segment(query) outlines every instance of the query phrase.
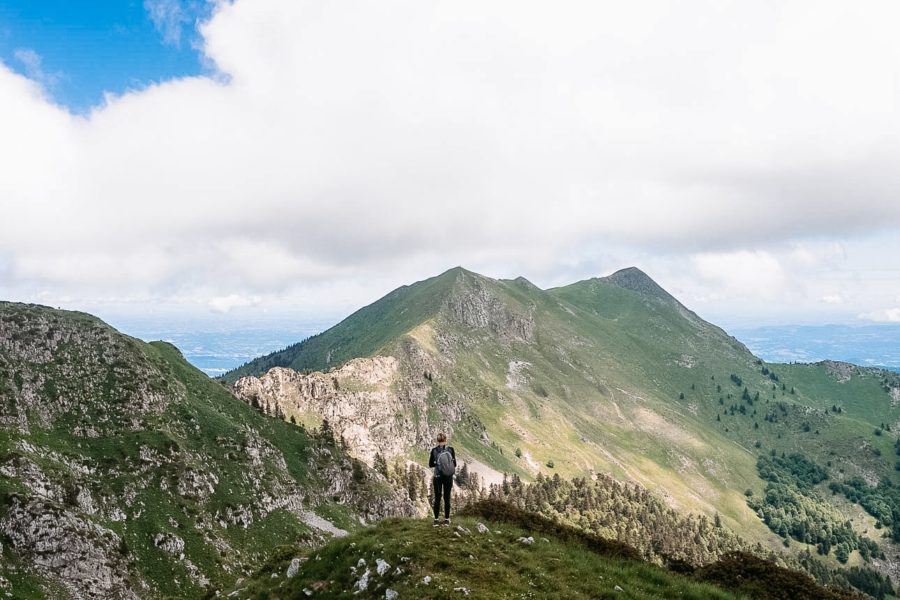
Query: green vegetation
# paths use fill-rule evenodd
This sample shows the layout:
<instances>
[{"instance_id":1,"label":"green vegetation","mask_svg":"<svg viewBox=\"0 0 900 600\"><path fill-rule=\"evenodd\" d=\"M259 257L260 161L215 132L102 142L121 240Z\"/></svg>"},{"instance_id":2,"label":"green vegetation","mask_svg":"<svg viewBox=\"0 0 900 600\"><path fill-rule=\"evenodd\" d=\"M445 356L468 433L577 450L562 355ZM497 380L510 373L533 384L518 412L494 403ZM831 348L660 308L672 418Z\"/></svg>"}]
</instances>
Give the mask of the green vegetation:
<instances>
[{"instance_id":1,"label":"green vegetation","mask_svg":"<svg viewBox=\"0 0 900 600\"><path fill-rule=\"evenodd\" d=\"M796 453L786 457L760 457L758 464L760 477L768 482L762 498L748 500L749 504L760 516L773 532L786 539L790 537L797 541L815 546L819 554L828 555L834 547L835 556L840 563L846 563L852 550L859 550L861 557L867 561L873 556L882 554L875 542L857 533L846 519L818 495L813 488L828 478L826 471L802 455Z\"/></svg>"},{"instance_id":2,"label":"green vegetation","mask_svg":"<svg viewBox=\"0 0 900 600\"><path fill-rule=\"evenodd\" d=\"M33 504L39 512L64 514L89 528L104 527L118 540L115 552L129 565L128 580L146 582L153 596L201 597L209 591L229 587L244 570L265 560L276 546L285 543L304 545L319 543L322 535L301 518L301 510L318 513L346 528L359 527L358 514L385 505L394 494L382 479L349 457L331 437L264 416L186 362L174 346L162 342L147 344L122 335L92 317L39 307L0 303L0 347L0 420L27 423L28 428L0 427L0 522L12 507ZM29 564L30 547L18 547L0 536L4 554L0 575L13 582L19 598L54 582L54 573L14 567ZM183 559L161 547L165 538L183 543ZM342 492L324 495L337 482ZM64 544L48 553L67 551ZM50 353L52 360L33 359Z\"/></svg>"},{"instance_id":3,"label":"green vegetation","mask_svg":"<svg viewBox=\"0 0 900 600\"><path fill-rule=\"evenodd\" d=\"M900 542L900 489L888 480L884 480L877 486L870 486L861 477L853 477L844 482L832 482L829 487L833 492L842 494L850 500L859 504L870 514L877 519L876 527L889 527L891 537L894 542Z\"/></svg>"},{"instance_id":4,"label":"green vegetation","mask_svg":"<svg viewBox=\"0 0 900 600\"><path fill-rule=\"evenodd\" d=\"M528 482L557 473L566 480L608 473L616 479L637 481L669 498L678 510L713 517L751 545L797 557L812 544L829 568L846 558L848 565L897 551L886 538L870 539L871 524L854 517L844 500L822 492L830 482L853 487L854 476L878 481L878 503L872 491L855 488L849 499L867 502L882 526L898 522L885 491L900 485L892 428L900 419L900 406L893 400L900 386L897 374L829 361L813 365L765 364L725 332L697 316L636 268L544 291L524 280L495 280L457 269L402 289L355 313L340 325L280 356L280 363L303 369L335 366L347 358L377 354L393 355L403 362L401 390L430 389L426 411L415 412L415 425L425 432L442 425L441 404L459 407L463 418L452 426L456 452ZM787 469L788 481L772 481L756 468L759 454L770 458L800 454L811 464L828 471L832 478L810 484ZM227 377L262 373L269 365L264 358ZM413 448L405 458L421 460Z\"/></svg>"},{"instance_id":5,"label":"green vegetation","mask_svg":"<svg viewBox=\"0 0 900 600\"><path fill-rule=\"evenodd\" d=\"M539 597L544 598L665 598L716 599L741 598L809 600L847 600L853 595L820 587L805 576L750 555L732 554L702 569L674 572L639 560L634 549L517 509L501 502L489 501L475 504L450 527L433 527L426 521L388 520L312 551L283 547L279 557L266 564L248 582L235 590L237 598L302 598L306 589L323 598L351 598L360 594L360 580L366 580L364 593L371 597L385 597L388 589L397 592L399 598L439 598L469 595L479 598ZM292 560L296 560L297 570L291 579L286 577ZM378 575L378 560L389 564Z\"/></svg>"},{"instance_id":6,"label":"green vegetation","mask_svg":"<svg viewBox=\"0 0 900 600\"><path fill-rule=\"evenodd\" d=\"M663 598L724 599L734 597L708 584L701 584L638 561L608 557L575 540L563 540L537 537L532 544L519 543L518 538L536 535L534 530L488 521L489 533L478 533L476 518L462 517L454 525L465 529L457 538L449 528L433 528L426 521L389 520L344 539L335 540L324 547L308 553L296 576L290 579L283 578L296 551L284 549L281 561L274 561L261 570L246 587L240 590L237 598L301 598L305 589L315 590L318 598L352 598L366 569L370 572L366 589L367 597L383 597L387 589L394 589L401 598L449 597L467 595L488 599L537 594L545 598ZM376 559L386 560L390 567L384 575L377 576Z\"/></svg>"},{"instance_id":7,"label":"green vegetation","mask_svg":"<svg viewBox=\"0 0 900 600\"><path fill-rule=\"evenodd\" d=\"M668 507L655 495L640 487L620 482L602 473L594 479L580 478L565 480L558 475L551 477L540 476L532 483L526 485L516 476L504 481L502 485L491 487L489 494L491 498L499 500L528 512L539 514L551 520L604 538L618 541L636 549L642 558L656 562L683 563L698 566L712 562L730 552L741 550L765 553L761 546L753 547L704 515L687 515Z\"/></svg>"},{"instance_id":8,"label":"green vegetation","mask_svg":"<svg viewBox=\"0 0 900 600\"><path fill-rule=\"evenodd\" d=\"M450 424L457 453L501 474L536 483L535 490L512 500L584 531L633 540L645 556L707 564L730 553L727 530L750 548L786 553L788 562L804 559L807 550L828 569L819 581L850 581L850 571L833 571L839 560L857 569L866 558L896 551L887 538L871 540L843 497L862 504L892 535L897 518L891 491L900 484L892 427L900 420L897 376L845 364L771 365L757 359L739 342L697 316L636 269L545 291L524 280L492 280L458 268L440 276L397 290L328 331L229 373L226 381L281 365L301 370L331 368L356 357L384 354L398 358L401 373L393 387L412 426L408 437L414 441ZM376 464L380 477L343 455L343 449L327 436L263 416L185 365L175 348L100 335L93 349L61 354L63 363L89 365L97 377L86 383L50 365L0 364L0 407L35 390L49 402L96 393L85 410L50 415L51 429L34 428L27 441L111 474L91 492L100 497L118 497L138 489L137 500L158 507L141 514L146 523L109 522L163 593L171 593L176 579L193 592L190 575L151 544L154 534L184 532L185 554L204 571L230 567L232 580L248 563L265 559L267 547L284 541L312 544L317 534L289 511L269 510L243 528L247 498L301 489L304 505L348 528L355 527L353 503L367 491L388 494L384 476L416 501L426 494L419 472L404 460L422 461L421 449L411 440L407 453ZM631 498L617 506L592 505L602 493L585 483L597 475L638 482L665 497L678 514L636 512ZM2 434L0 451L24 456L77 491L84 479L48 453L42 458L21 450L12 435ZM179 483L222 473L207 498L176 494ZM13 328L19 343L31 343L49 333L27 319ZM212 551L191 524L210 514L203 527L228 543L224 553ZM0 498L28 494L18 480L0 477ZM322 492L336 475L343 477L350 497L328 497ZM139 473L150 483L136 486L142 451L164 464ZM702 542L691 544L668 526L678 521ZM103 331L105 325L85 315L79 327ZM666 525L656 541L648 532L655 517ZM158 406L131 410L148 398L167 398ZM251 481L246 473L257 458L264 472ZM854 580L876 581L862 566ZM617 532L616 517L638 532ZM296 415L308 427L316 415ZM464 478L468 488L479 478L473 473ZM831 483L834 495L821 493Z\"/></svg>"},{"instance_id":9,"label":"green vegetation","mask_svg":"<svg viewBox=\"0 0 900 600\"><path fill-rule=\"evenodd\" d=\"M298 343L250 362L224 375L222 379L232 382L245 375L263 373L276 366L289 367L299 371L306 370L322 370L339 365L352 358L371 355L396 338L406 333L432 316L437 310L462 270L456 267L439 276L413 285L400 287L378 301L354 313L323 334L312 336Z\"/></svg>"}]
</instances>

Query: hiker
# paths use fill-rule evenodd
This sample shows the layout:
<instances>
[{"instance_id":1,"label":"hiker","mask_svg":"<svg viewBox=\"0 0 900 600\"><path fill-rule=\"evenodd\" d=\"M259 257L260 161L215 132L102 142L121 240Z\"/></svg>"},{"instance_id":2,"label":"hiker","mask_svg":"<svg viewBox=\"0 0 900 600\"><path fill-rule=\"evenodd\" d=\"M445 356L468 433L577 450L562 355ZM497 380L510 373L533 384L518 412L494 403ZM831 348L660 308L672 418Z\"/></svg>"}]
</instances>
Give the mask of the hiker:
<instances>
[{"instance_id":1,"label":"hiker","mask_svg":"<svg viewBox=\"0 0 900 600\"><path fill-rule=\"evenodd\" d=\"M433 525L437 527L440 523L439 518L441 497L443 496L444 504L444 515L443 524L450 525L450 502L451 492L456 465L455 449L447 445L447 435L442 432L437 435L438 445L431 450L428 466L434 469L433 483L434 493L433 511L434 515Z\"/></svg>"}]
</instances>

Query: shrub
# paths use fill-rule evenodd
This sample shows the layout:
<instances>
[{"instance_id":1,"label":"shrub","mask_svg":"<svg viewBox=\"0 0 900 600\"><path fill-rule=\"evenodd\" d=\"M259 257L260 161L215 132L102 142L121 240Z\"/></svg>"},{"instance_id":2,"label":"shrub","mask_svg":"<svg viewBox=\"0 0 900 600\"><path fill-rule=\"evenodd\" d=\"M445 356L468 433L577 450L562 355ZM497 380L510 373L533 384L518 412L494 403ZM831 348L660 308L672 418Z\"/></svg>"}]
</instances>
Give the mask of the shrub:
<instances>
[{"instance_id":1,"label":"shrub","mask_svg":"<svg viewBox=\"0 0 900 600\"><path fill-rule=\"evenodd\" d=\"M716 562L698 569L694 574L695 579L717 585L731 591L742 593L752 598L764 600L849 600L859 597L849 592L828 589L820 586L807 575L780 567L772 561L766 560L747 553L735 552L726 555Z\"/></svg>"}]
</instances>

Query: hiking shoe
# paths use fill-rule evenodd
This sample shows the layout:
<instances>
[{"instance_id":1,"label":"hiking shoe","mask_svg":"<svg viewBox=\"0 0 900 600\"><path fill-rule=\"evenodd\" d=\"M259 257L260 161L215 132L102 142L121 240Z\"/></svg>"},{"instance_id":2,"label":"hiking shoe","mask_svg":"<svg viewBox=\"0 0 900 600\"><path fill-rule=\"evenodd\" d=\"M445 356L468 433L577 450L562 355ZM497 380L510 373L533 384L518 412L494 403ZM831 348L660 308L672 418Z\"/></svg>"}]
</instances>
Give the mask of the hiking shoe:
<instances>
[{"instance_id":1,"label":"hiking shoe","mask_svg":"<svg viewBox=\"0 0 900 600\"><path fill-rule=\"evenodd\" d=\"M449 526L451 523L450 519L449 518L445 518L444 520L443 518L443 525L445 525Z\"/></svg>"},{"instance_id":2,"label":"hiking shoe","mask_svg":"<svg viewBox=\"0 0 900 600\"><path fill-rule=\"evenodd\" d=\"M440 525L440 520L438 519L434 519L433 522L433 526L437 527L438 526Z\"/></svg>"}]
</instances>

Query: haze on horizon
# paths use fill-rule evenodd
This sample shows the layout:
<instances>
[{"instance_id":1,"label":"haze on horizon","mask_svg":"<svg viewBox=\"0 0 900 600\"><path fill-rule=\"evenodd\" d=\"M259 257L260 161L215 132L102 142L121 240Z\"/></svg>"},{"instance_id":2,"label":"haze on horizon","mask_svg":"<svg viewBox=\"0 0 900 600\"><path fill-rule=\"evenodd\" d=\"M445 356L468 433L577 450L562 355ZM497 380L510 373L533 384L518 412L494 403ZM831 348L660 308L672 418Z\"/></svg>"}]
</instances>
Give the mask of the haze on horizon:
<instances>
[{"instance_id":1,"label":"haze on horizon","mask_svg":"<svg viewBox=\"0 0 900 600\"><path fill-rule=\"evenodd\" d=\"M547 288L637 265L702 317L724 325L900 322L900 40L895 31L900 5L888 1L741 3L562 3L398 1L336 5L287 0L145 1L135 22L152 32L159 48L121 42L131 61L85 54L77 67L64 62L66 38L49 48L40 28L19 19L11 1L0 23L0 298L92 311L104 317L244 323L300 315L307 322L332 322L396 287L437 274L457 264L492 277L524 277ZM129 65L160 64L159 73L128 73ZM88 54L91 44L68 51Z\"/></svg>"}]
</instances>

